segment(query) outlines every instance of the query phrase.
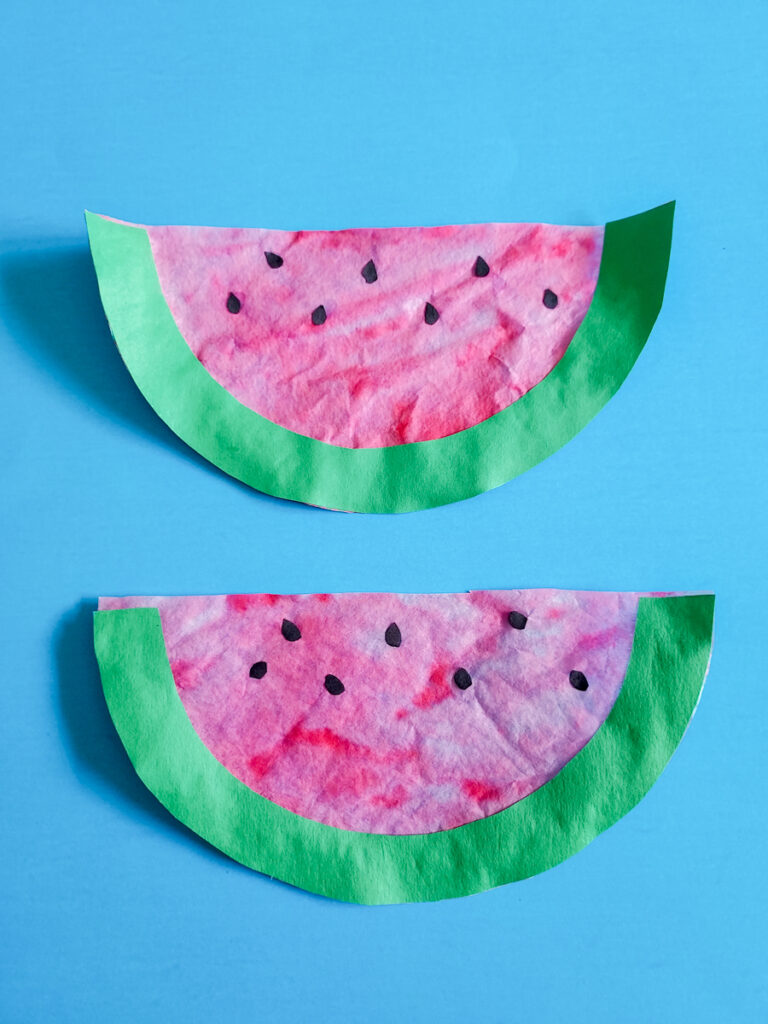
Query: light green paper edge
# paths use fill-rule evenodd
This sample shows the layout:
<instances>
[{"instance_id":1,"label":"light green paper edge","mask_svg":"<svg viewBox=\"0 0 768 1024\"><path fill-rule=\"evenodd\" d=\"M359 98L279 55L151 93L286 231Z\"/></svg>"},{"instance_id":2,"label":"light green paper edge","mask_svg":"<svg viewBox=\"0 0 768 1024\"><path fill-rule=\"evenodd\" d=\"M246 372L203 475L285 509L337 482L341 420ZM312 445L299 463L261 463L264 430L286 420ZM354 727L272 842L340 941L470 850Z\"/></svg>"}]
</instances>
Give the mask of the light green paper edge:
<instances>
[{"instance_id":1,"label":"light green paper edge","mask_svg":"<svg viewBox=\"0 0 768 1024\"><path fill-rule=\"evenodd\" d=\"M709 662L714 608L712 594L669 598L641 598L630 661L624 683L611 712L591 741L547 784L502 812L453 829L423 835L389 836L348 831L305 819L262 797L240 782L210 753L196 733L176 691L166 651L159 613L156 608L105 611L94 614L95 647L108 708L125 748L143 782L175 817L235 860L298 887L343 901L377 904L435 900L474 893L534 875L570 857L627 812L648 792L680 741L697 704Z\"/></svg>"},{"instance_id":2,"label":"light green paper edge","mask_svg":"<svg viewBox=\"0 0 768 1024\"><path fill-rule=\"evenodd\" d=\"M674 202L607 225L598 283L588 313L561 360L539 384L507 408L473 427L440 439L378 448L344 448L309 438L273 423L242 404L212 378L182 337L163 296L146 229L85 213L103 307L124 362L148 402L179 437L222 470L257 489L280 497L329 508L360 512L404 512L436 506L467 498L505 483L556 451L587 424L620 387L644 346L661 307L670 253Z\"/></svg>"}]
</instances>

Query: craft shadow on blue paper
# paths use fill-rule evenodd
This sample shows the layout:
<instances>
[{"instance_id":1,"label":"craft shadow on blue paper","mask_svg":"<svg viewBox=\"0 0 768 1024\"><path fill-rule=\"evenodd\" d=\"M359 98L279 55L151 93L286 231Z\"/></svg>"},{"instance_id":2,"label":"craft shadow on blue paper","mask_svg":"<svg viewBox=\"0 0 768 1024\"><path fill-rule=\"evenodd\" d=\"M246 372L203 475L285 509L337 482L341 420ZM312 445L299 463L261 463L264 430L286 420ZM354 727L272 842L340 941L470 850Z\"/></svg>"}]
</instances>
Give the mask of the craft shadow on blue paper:
<instances>
[{"instance_id":1,"label":"craft shadow on blue paper","mask_svg":"<svg viewBox=\"0 0 768 1024\"><path fill-rule=\"evenodd\" d=\"M211 845L172 816L139 779L119 739L104 699L93 645L93 614L98 606L95 599L85 599L64 616L57 627L53 646L55 662L55 694L62 726L62 738L78 777L99 795L131 816L169 833L169 838L191 843L211 861L211 871L224 867L250 874L255 886L271 883L313 899L326 900L321 896L312 894L246 868Z\"/></svg>"},{"instance_id":2,"label":"craft shadow on blue paper","mask_svg":"<svg viewBox=\"0 0 768 1024\"><path fill-rule=\"evenodd\" d=\"M127 427L174 451L178 455L213 476L222 478L251 495L296 510L297 503L262 493L223 473L177 437L148 404L131 378L112 339L100 300L95 273L87 245L50 239L5 241L0 247L0 291L7 330L37 366L52 376L77 399L111 421Z\"/></svg>"}]
</instances>

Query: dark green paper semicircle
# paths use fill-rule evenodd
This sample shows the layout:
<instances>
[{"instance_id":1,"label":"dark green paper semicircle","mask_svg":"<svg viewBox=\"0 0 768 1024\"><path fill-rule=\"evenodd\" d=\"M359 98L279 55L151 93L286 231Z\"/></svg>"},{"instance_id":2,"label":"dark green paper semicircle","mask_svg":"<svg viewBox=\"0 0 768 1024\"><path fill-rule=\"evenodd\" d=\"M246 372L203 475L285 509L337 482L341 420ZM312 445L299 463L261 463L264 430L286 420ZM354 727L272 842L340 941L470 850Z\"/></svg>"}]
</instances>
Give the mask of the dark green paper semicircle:
<instances>
[{"instance_id":1,"label":"dark green paper semicircle","mask_svg":"<svg viewBox=\"0 0 768 1024\"><path fill-rule=\"evenodd\" d=\"M714 602L712 594L669 598L641 598L629 667L614 708L590 742L548 783L504 811L456 828L422 835L391 836L347 831L303 818L262 797L234 777L207 749L196 733L178 695L169 664L158 609L145 608L96 612L94 627L96 652L108 707L122 741L141 779L173 815L236 861L299 887L340 900L372 904L433 900L465 895L531 876L563 861L628 812L650 789L682 737L698 701L710 655Z\"/></svg>"},{"instance_id":2,"label":"dark green paper semicircle","mask_svg":"<svg viewBox=\"0 0 768 1024\"><path fill-rule=\"evenodd\" d=\"M319 441L283 428L243 405L211 377L182 337L163 296L146 229L85 214L103 306L122 358L142 393L161 418L190 446L227 473L263 492L319 506L356 512L404 512L455 502L501 485L549 456L579 432L617 391L639 355L661 308L670 250L674 202L606 225L601 267L594 296L586 316L561 360L540 383L511 405L472 427L440 439L376 448L346 448Z\"/></svg>"}]
</instances>

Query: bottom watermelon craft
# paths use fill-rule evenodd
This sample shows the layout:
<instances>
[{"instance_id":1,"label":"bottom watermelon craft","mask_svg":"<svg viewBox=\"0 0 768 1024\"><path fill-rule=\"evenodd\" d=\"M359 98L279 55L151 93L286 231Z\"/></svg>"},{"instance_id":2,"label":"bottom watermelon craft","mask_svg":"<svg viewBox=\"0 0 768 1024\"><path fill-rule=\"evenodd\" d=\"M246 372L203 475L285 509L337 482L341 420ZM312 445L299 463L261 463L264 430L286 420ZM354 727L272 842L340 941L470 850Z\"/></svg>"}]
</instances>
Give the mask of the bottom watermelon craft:
<instances>
[{"instance_id":1,"label":"bottom watermelon craft","mask_svg":"<svg viewBox=\"0 0 768 1024\"><path fill-rule=\"evenodd\" d=\"M707 594L666 596L545 590L497 590L452 594L343 594L101 598L95 618L95 644L106 700L120 737L141 779L174 816L235 860L294 885L341 900L375 904L438 899L474 893L541 872L572 855L632 808L651 787L681 739L697 704L710 659L714 598Z\"/></svg>"}]
</instances>

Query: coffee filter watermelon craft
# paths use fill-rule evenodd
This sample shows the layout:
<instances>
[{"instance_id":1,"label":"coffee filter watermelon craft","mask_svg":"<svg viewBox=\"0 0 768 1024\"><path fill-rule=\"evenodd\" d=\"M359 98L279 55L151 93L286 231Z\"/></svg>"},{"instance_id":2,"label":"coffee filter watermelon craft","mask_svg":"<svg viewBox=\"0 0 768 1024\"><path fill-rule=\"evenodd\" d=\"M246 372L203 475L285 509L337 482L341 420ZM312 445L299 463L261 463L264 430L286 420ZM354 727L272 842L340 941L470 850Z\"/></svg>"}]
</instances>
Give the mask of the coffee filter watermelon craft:
<instances>
[{"instance_id":1,"label":"coffee filter watermelon craft","mask_svg":"<svg viewBox=\"0 0 768 1024\"><path fill-rule=\"evenodd\" d=\"M152 407L183 440L227 473L269 494L325 507L360 512L403 512L458 501L502 484L550 455L584 427L621 385L643 347L661 307L669 256L673 203L600 227L563 227L546 224L492 224L322 231L140 226L87 213L90 243L106 315L125 364Z\"/></svg>"},{"instance_id":2,"label":"coffee filter watermelon craft","mask_svg":"<svg viewBox=\"0 0 768 1024\"><path fill-rule=\"evenodd\" d=\"M341 900L375 904L431 900L474 893L539 873L575 853L631 809L651 787L682 738L697 704L709 662L714 602L712 595L653 595L535 590L498 590L451 594L344 594L102 598L95 616L95 644L106 700L120 737L141 779L173 815L238 862L294 885Z\"/></svg>"}]
</instances>

